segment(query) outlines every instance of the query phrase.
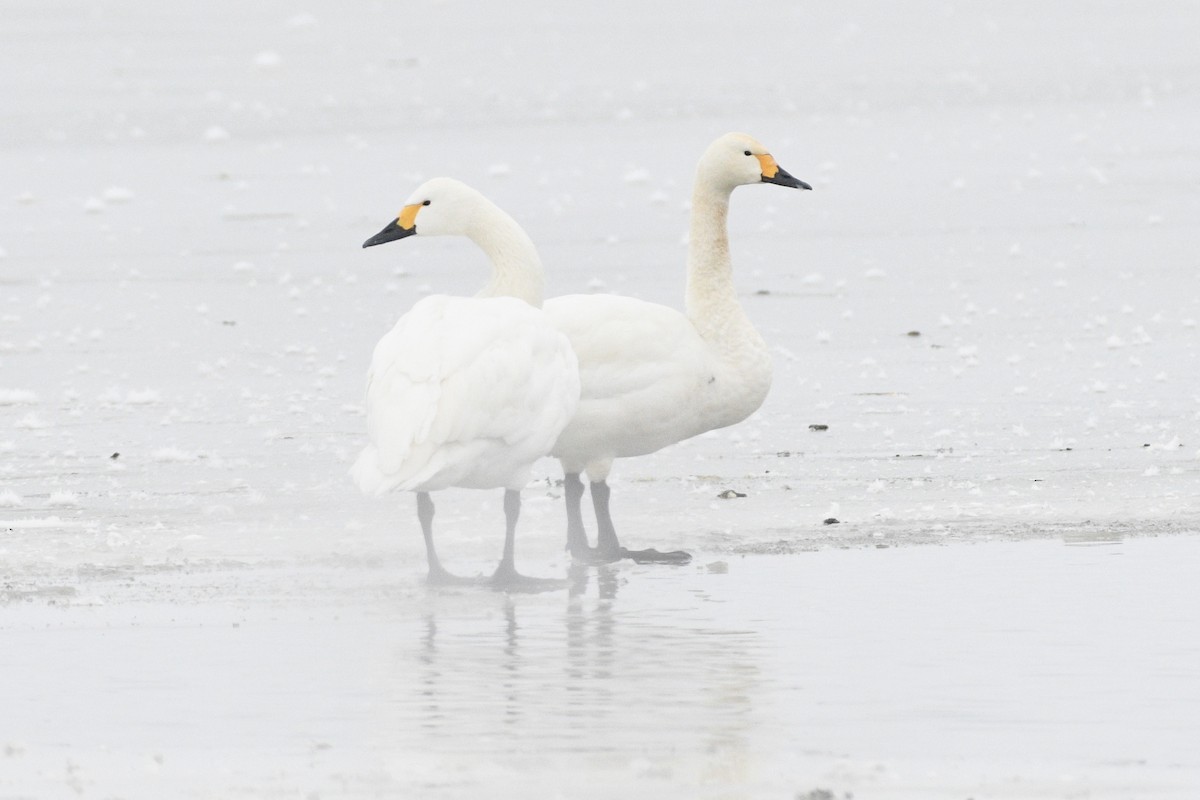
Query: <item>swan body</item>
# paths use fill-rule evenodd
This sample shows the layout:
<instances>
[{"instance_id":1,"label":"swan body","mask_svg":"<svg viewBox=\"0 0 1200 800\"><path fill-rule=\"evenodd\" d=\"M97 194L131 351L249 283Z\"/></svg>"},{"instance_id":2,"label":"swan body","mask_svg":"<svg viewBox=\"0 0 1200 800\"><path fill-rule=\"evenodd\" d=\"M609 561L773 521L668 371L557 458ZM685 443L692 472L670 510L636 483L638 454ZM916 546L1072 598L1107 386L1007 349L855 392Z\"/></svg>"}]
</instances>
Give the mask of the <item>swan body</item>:
<instances>
[{"instance_id":1,"label":"swan body","mask_svg":"<svg viewBox=\"0 0 1200 800\"><path fill-rule=\"evenodd\" d=\"M512 297L474 298L431 296L419 301L376 346L368 377L366 405L369 441L352 470L355 479L365 494L380 495L391 490L434 491L451 487L520 489L528 483L533 462L548 453L574 410L578 391L573 354L562 335L550 327L540 311Z\"/></svg>"},{"instance_id":2,"label":"swan body","mask_svg":"<svg viewBox=\"0 0 1200 800\"><path fill-rule=\"evenodd\" d=\"M781 169L763 145L748 135L732 132L715 140L706 150L698 164L692 198L684 312L657 304L612 295L571 295L548 300L543 307L549 320L570 339L580 364L581 396L578 412L560 436L551 453L563 463L568 514L568 547L578 559L608 561L628 556L640 561L687 562L691 557L682 552L630 551L620 546L608 510L609 489L606 480L615 458L644 455L704 432L738 423L759 408L770 390L772 371L767 345L741 308L733 281L727 227L728 203L734 187L765 182L803 190L812 188ZM598 525L597 548L588 547L579 507L583 489L579 475L585 471L589 477Z\"/></svg>"},{"instance_id":3,"label":"swan body","mask_svg":"<svg viewBox=\"0 0 1200 800\"><path fill-rule=\"evenodd\" d=\"M555 445L553 454L562 460L565 472L587 472L592 480L604 479L613 459L648 454L704 432L734 424L746 418L763 403L771 383L771 366L765 343L753 328L747 327L729 341L708 342L684 313L665 306L628 297L596 295L567 295L545 303L546 317L571 341L578 356L583 389L578 411Z\"/></svg>"},{"instance_id":4,"label":"swan body","mask_svg":"<svg viewBox=\"0 0 1200 800\"><path fill-rule=\"evenodd\" d=\"M566 337L551 326L540 309L544 276L535 247L517 223L478 192L457 181L439 177L419 187L396 219L364 244L364 248L414 235L466 235L484 250L492 262L492 279L474 298L433 295L418 301L376 345L367 379L366 411L369 442L350 471L361 490L374 496L399 489L418 493L418 515L425 538L431 581L453 581L438 561L432 535L433 505L428 493L449 487L505 489L506 540L504 556L493 580L507 585L521 578L513 567L513 538L520 505L519 492L529 479L532 463L548 452L577 409L580 388L576 357Z\"/></svg>"}]
</instances>

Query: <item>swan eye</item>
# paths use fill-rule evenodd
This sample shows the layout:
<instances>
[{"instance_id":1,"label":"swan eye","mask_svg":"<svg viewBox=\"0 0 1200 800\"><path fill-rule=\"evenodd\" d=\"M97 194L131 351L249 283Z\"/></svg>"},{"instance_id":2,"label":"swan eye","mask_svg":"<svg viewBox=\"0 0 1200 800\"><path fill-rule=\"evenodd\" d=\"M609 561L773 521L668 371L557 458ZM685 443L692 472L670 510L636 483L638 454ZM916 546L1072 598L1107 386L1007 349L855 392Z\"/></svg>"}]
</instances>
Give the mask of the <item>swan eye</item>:
<instances>
[{"instance_id":1,"label":"swan eye","mask_svg":"<svg viewBox=\"0 0 1200 800\"><path fill-rule=\"evenodd\" d=\"M751 156L752 154L750 150L745 150L744 153L745 156Z\"/></svg>"},{"instance_id":2,"label":"swan eye","mask_svg":"<svg viewBox=\"0 0 1200 800\"><path fill-rule=\"evenodd\" d=\"M423 201L422 205L425 206L429 206L431 203L431 201L427 199L428 200Z\"/></svg>"}]
</instances>

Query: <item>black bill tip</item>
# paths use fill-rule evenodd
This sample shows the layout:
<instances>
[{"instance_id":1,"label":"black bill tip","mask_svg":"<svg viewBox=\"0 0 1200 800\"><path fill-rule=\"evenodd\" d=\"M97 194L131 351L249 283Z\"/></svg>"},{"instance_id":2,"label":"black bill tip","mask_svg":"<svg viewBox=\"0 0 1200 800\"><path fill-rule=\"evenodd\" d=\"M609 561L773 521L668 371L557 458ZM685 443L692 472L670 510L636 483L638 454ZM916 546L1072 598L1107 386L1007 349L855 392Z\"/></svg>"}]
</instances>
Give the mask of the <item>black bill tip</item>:
<instances>
[{"instance_id":1,"label":"black bill tip","mask_svg":"<svg viewBox=\"0 0 1200 800\"><path fill-rule=\"evenodd\" d=\"M408 237L416 233L416 225L409 228L404 228L400 226L398 220L393 220L386 227L363 243L362 247L365 248Z\"/></svg>"},{"instance_id":2,"label":"black bill tip","mask_svg":"<svg viewBox=\"0 0 1200 800\"><path fill-rule=\"evenodd\" d=\"M774 176L769 178L765 176L762 178L762 182L769 183L791 188L797 188L807 190L811 190L812 186L805 182L796 178L783 169L779 167Z\"/></svg>"}]
</instances>

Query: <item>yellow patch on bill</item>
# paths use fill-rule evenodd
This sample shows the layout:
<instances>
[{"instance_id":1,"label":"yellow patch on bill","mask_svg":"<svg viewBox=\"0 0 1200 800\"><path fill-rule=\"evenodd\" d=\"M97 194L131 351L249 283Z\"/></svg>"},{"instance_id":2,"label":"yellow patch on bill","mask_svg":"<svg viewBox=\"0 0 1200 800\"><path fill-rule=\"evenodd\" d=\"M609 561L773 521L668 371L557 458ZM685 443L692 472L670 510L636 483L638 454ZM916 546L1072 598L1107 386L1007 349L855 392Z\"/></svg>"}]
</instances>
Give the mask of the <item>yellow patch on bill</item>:
<instances>
[{"instance_id":1,"label":"yellow patch on bill","mask_svg":"<svg viewBox=\"0 0 1200 800\"><path fill-rule=\"evenodd\" d=\"M755 155L760 163L761 171L764 178L773 178L779 170L779 168L774 158L769 154Z\"/></svg>"},{"instance_id":2,"label":"yellow patch on bill","mask_svg":"<svg viewBox=\"0 0 1200 800\"><path fill-rule=\"evenodd\" d=\"M412 204L404 207L400 213L397 222L400 227L405 230L410 230L415 226L415 221L418 211L423 207L419 204Z\"/></svg>"}]
</instances>

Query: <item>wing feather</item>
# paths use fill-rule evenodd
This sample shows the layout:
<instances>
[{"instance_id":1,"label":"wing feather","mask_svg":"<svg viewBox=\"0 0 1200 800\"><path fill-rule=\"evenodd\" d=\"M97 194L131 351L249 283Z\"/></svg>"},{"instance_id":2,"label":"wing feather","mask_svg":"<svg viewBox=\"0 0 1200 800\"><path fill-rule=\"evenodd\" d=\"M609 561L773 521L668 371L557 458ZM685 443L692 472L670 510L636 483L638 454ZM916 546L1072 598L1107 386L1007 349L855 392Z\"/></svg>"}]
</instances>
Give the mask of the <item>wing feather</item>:
<instances>
[{"instance_id":1,"label":"wing feather","mask_svg":"<svg viewBox=\"0 0 1200 800\"><path fill-rule=\"evenodd\" d=\"M579 387L575 358L565 337L550 327L540 311L514 298L462 298L435 296L420 301L377 345L369 373L366 405L370 442L353 470L362 490L377 494L393 488L430 490L447 486L517 487L526 481L531 463L549 451L577 408Z\"/></svg>"}]
</instances>

